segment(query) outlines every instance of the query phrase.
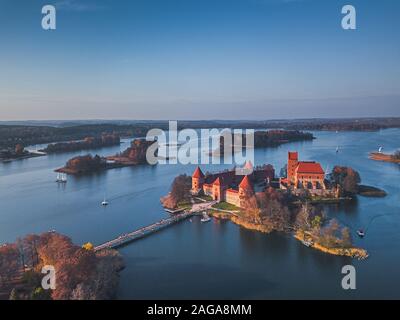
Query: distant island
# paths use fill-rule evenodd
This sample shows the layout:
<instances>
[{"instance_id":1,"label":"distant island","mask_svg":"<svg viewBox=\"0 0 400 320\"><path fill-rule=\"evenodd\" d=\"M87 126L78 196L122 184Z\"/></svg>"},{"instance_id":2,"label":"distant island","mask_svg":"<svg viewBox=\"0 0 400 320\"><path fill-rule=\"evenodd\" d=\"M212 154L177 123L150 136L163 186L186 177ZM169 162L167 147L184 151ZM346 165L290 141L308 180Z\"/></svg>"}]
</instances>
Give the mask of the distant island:
<instances>
[{"instance_id":1,"label":"distant island","mask_svg":"<svg viewBox=\"0 0 400 320\"><path fill-rule=\"evenodd\" d=\"M7 149L0 150L0 161L5 162L10 162L15 160L28 159L28 158L44 156L46 154L39 152L30 152L26 150L25 149L21 144L17 144L14 149L10 148L5 148Z\"/></svg>"},{"instance_id":2,"label":"distant island","mask_svg":"<svg viewBox=\"0 0 400 320\"><path fill-rule=\"evenodd\" d=\"M120 144L120 136L117 134L103 134L99 137L86 137L81 141L60 142L53 144L49 144L45 149L39 150L48 154L55 153L68 152L85 150L89 149L93 149L111 146L118 145Z\"/></svg>"},{"instance_id":3,"label":"distant island","mask_svg":"<svg viewBox=\"0 0 400 320\"><path fill-rule=\"evenodd\" d=\"M116 135L123 137L145 137L148 131L154 127L158 127L165 130L168 126L162 126L155 122L139 122L134 125L126 125L110 123L88 124L79 124L68 122L63 122L53 126L45 125L0 125L0 150L4 148L14 148L16 144L20 144L24 146L53 143L64 141L76 141L85 139L87 137L92 137L99 138L102 134Z\"/></svg>"},{"instance_id":4,"label":"distant island","mask_svg":"<svg viewBox=\"0 0 400 320\"><path fill-rule=\"evenodd\" d=\"M273 231L282 232L290 232L306 246L329 254L347 256L360 259L364 259L368 257L367 251L361 248L354 247L351 234L357 230L351 230L347 227L342 227L336 219L328 219L320 205L350 200L358 194L365 196L383 196L387 193L377 188L360 185L361 179L359 173L350 167L335 166L331 173L326 175L320 163L312 161L299 161L297 152L289 152L286 173L282 176L277 178L272 164L254 167L248 161L243 169L252 169L250 174L238 175L236 170L232 169L217 173L203 173L199 167L195 171L191 177L184 175L176 177L171 186L170 192L166 196L161 198L162 205L170 211L186 211L201 203L209 204L208 214L219 219L227 219L247 229L268 233Z\"/></svg>"},{"instance_id":5,"label":"distant island","mask_svg":"<svg viewBox=\"0 0 400 320\"><path fill-rule=\"evenodd\" d=\"M122 137L144 137L150 129L157 128L164 130L168 130L168 121L136 120L103 120L99 121L91 120L83 121L0 121L0 149L5 148L14 148L17 143L27 146L37 144L52 143L62 141L75 141L84 139L86 137L98 137L103 133L112 134L116 134ZM261 130L271 129L329 131L376 131L381 129L396 128L400 128L400 117L387 117L385 118L364 118L318 119L268 120L238 120L240 121L217 120L179 121L178 131L186 128L197 129L219 128L242 129L254 129Z\"/></svg>"},{"instance_id":6,"label":"distant island","mask_svg":"<svg viewBox=\"0 0 400 320\"><path fill-rule=\"evenodd\" d=\"M64 167L55 170L55 172L77 175L86 174L100 171L110 169L143 164L147 164L146 155L148 147L154 143L143 139L135 139L131 142L131 146L121 153L113 156L103 157L97 155L93 156L89 154L87 155L79 156L69 159Z\"/></svg>"},{"instance_id":7,"label":"distant island","mask_svg":"<svg viewBox=\"0 0 400 320\"><path fill-rule=\"evenodd\" d=\"M396 163L400 164L400 149L393 154L386 154L378 152L373 152L369 154L369 158L373 160L380 161L395 163Z\"/></svg>"},{"instance_id":8,"label":"distant island","mask_svg":"<svg viewBox=\"0 0 400 320\"><path fill-rule=\"evenodd\" d=\"M21 300L101 300L115 298L119 282L119 272L125 267L122 258L116 250L103 250L95 253L92 246L89 242L82 247L76 245L66 236L52 231L38 235L31 234L19 239L14 243L0 245L0 299ZM56 289L45 290L40 283L45 275L41 273L42 267L47 265L54 266L56 278Z\"/></svg>"},{"instance_id":9,"label":"distant island","mask_svg":"<svg viewBox=\"0 0 400 320\"><path fill-rule=\"evenodd\" d=\"M270 130L266 131L258 131L254 132L254 148L259 148L276 147L286 143L301 141L311 141L315 138L312 133L295 130ZM241 141L241 144L244 148L246 145L247 134L242 134L238 136L237 134L232 134L232 153L235 146L235 140ZM219 149L213 151L211 155L224 155L225 151L225 138L221 135Z\"/></svg>"}]
</instances>

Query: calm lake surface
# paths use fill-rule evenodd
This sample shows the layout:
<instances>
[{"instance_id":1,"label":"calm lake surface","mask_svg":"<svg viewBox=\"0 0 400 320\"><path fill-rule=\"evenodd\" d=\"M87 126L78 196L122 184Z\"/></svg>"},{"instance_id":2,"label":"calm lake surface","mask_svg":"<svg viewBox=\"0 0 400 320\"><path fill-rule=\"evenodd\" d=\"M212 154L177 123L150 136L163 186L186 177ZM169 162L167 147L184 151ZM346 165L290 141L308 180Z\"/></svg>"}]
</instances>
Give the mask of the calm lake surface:
<instances>
[{"instance_id":1,"label":"calm lake surface","mask_svg":"<svg viewBox=\"0 0 400 320\"><path fill-rule=\"evenodd\" d=\"M328 215L353 228L355 244L368 250L370 257L364 261L332 256L307 248L287 234L263 234L246 230L230 222L214 220L207 224L201 224L198 218L188 220L126 246L120 250L126 262L126 269L122 272L118 295L120 299L175 299L207 298L211 299L338 298L400 298L400 165L368 160L368 153L383 145L387 153L400 148L400 129L391 129L377 132L313 132L317 139L310 142L285 144L277 148L256 150L255 164L272 163L278 175L286 160L288 150L299 150L301 160L317 160L330 171L334 165L350 166L360 172L363 183L384 189L389 195L385 198L360 198L352 203L326 206ZM70 177L65 186L56 184L53 169L63 166L68 159L80 153L76 152L22 160L0 165L0 243L10 242L28 233L39 233L54 229L72 238L75 243L82 244L88 241L97 244L166 217L158 199L166 194L174 177L181 173L191 174L196 166L171 165L145 166L117 169L83 177ZM341 267L352 263L357 269L357 290L345 291L341 288ZM123 145L92 151L101 155L109 155L125 149L128 145L126 139ZM231 166L211 165L202 167L203 171L218 171ZM366 237L362 240L355 236L354 231L361 227L367 229ZM100 204L105 194L111 205L103 209ZM340 152L336 154L336 146L340 146Z\"/></svg>"}]
</instances>

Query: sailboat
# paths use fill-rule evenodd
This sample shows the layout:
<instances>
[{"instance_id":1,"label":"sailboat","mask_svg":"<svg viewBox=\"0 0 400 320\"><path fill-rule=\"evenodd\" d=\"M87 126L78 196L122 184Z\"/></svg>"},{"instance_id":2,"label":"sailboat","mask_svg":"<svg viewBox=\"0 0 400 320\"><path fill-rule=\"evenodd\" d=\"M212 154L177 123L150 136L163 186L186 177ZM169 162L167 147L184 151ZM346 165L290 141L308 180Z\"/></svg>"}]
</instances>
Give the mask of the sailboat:
<instances>
[{"instance_id":1,"label":"sailboat","mask_svg":"<svg viewBox=\"0 0 400 320\"><path fill-rule=\"evenodd\" d=\"M383 148L384 147L380 146L378 152L381 153L382 153Z\"/></svg>"},{"instance_id":2,"label":"sailboat","mask_svg":"<svg viewBox=\"0 0 400 320\"><path fill-rule=\"evenodd\" d=\"M336 149L336 153L339 153L339 146L337 146Z\"/></svg>"}]
</instances>

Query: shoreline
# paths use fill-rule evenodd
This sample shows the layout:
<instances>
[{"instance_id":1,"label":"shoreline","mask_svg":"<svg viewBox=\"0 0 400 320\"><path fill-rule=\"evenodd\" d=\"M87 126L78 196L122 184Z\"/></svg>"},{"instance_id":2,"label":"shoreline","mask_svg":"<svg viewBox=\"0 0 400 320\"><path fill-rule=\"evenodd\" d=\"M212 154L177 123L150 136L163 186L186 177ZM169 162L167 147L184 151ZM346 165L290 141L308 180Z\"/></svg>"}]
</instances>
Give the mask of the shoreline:
<instances>
[{"instance_id":1,"label":"shoreline","mask_svg":"<svg viewBox=\"0 0 400 320\"><path fill-rule=\"evenodd\" d=\"M310 246L310 247L322 252L334 255L341 256L345 256L358 259L359 260L363 260L367 258L368 258L369 254L368 253L365 249L353 247L349 248L329 248L322 245L316 242L313 242ZM300 241L313 241L313 238L305 232L303 231L296 231L294 235L295 238Z\"/></svg>"},{"instance_id":2,"label":"shoreline","mask_svg":"<svg viewBox=\"0 0 400 320\"><path fill-rule=\"evenodd\" d=\"M116 163L114 164L110 164L103 168L97 169L98 170L81 171L64 167L60 168L54 170L54 172L61 173L63 173L71 175L84 175L102 172L108 170L118 168L120 168L132 166L135 164L128 164Z\"/></svg>"},{"instance_id":3,"label":"shoreline","mask_svg":"<svg viewBox=\"0 0 400 320\"><path fill-rule=\"evenodd\" d=\"M393 163L400 164L400 159L396 159L392 157L393 156L389 154L385 154L376 152L373 152L369 154L369 159L377 161L380 161Z\"/></svg>"},{"instance_id":4,"label":"shoreline","mask_svg":"<svg viewBox=\"0 0 400 320\"><path fill-rule=\"evenodd\" d=\"M248 230L257 231L263 233L270 233L274 231L271 227L246 220L234 214L222 212L223 213L215 212L215 211L210 213L210 216L219 219L229 220L235 224L244 228ZM362 260L368 258L369 254L365 249L353 247L349 248L329 248L315 242L309 247L322 252L333 255L340 256L345 256ZM296 239L301 242L309 240L313 238L311 236L307 236L305 232L301 231L296 231L293 236Z\"/></svg>"},{"instance_id":5,"label":"shoreline","mask_svg":"<svg viewBox=\"0 0 400 320\"><path fill-rule=\"evenodd\" d=\"M28 159L33 158L46 156L48 154L44 153L43 154L39 153L29 153L29 154L19 157L5 158L1 158L0 161L3 163L9 163L15 161Z\"/></svg>"}]
</instances>

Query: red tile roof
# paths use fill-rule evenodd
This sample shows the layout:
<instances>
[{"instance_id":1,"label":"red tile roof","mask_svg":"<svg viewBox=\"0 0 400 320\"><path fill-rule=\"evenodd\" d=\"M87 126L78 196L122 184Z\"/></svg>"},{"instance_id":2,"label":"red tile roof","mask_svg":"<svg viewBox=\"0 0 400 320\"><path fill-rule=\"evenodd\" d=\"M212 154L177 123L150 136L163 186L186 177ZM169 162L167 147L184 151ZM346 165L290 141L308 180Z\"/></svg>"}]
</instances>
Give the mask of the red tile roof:
<instances>
[{"instance_id":1,"label":"red tile roof","mask_svg":"<svg viewBox=\"0 0 400 320\"><path fill-rule=\"evenodd\" d=\"M214 181L213 185L221 186L221 178L219 177Z\"/></svg>"},{"instance_id":2,"label":"red tile roof","mask_svg":"<svg viewBox=\"0 0 400 320\"><path fill-rule=\"evenodd\" d=\"M298 166L297 167L297 173L302 173L321 174L325 174L325 173L320 164L321 163L313 162L299 162Z\"/></svg>"},{"instance_id":3,"label":"red tile roof","mask_svg":"<svg viewBox=\"0 0 400 320\"><path fill-rule=\"evenodd\" d=\"M194 178L203 178L204 176L204 175L200 168L198 167L197 167L192 176Z\"/></svg>"},{"instance_id":4,"label":"red tile roof","mask_svg":"<svg viewBox=\"0 0 400 320\"><path fill-rule=\"evenodd\" d=\"M239 188L246 189L252 189L251 183L248 176L246 175L243 179L239 185Z\"/></svg>"}]
</instances>

